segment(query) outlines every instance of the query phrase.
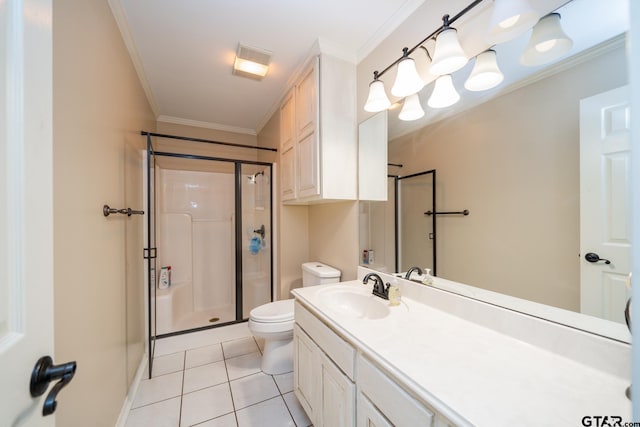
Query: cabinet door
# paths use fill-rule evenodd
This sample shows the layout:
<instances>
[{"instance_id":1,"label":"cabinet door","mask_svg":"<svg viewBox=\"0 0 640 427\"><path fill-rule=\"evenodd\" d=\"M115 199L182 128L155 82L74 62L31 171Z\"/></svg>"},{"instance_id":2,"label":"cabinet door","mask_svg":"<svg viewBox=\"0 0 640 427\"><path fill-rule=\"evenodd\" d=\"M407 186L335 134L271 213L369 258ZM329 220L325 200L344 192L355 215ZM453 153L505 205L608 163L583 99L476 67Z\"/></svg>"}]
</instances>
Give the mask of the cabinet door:
<instances>
[{"instance_id":1,"label":"cabinet door","mask_svg":"<svg viewBox=\"0 0 640 427\"><path fill-rule=\"evenodd\" d=\"M318 112L318 57L314 59L305 71L299 82L296 86L295 103L295 117L297 137L299 140L314 132L317 126Z\"/></svg>"},{"instance_id":2,"label":"cabinet door","mask_svg":"<svg viewBox=\"0 0 640 427\"><path fill-rule=\"evenodd\" d=\"M281 152L281 196L283 201L295 199L297 195L296 186L296 177L295 150L292 146L289 150Z\"/></svg>"},{"instance_id":3,"label":"cabinet door","mask_svg":"<svg viewBox=\"0 0 640 427\"><path fill-rule=\"evenodd\" d=\"M355 386L336 366L324 353L320 355L322 364L321 373L321 420L317 425L327 427L352 427L355 422Z\"/></svg>"},{"instance_id":4,"label":"cabinet door","mask_svg":"<svg viewBox=\"0 0 640 427\"><path fill-rule=\"evenodd\" d=\"M303 198L318 195L320 194L319 177L318 141L316 133L314 132L299 140L297 147L297 181L298 197Z\"/></svg>"},{"instance_id":5,"label":"cabinet door","mask_svg":"<svg viewBox=\"0 0 640 427\"><path fill-rule=\"evenodd\" d=\"M320 426L320 414L319 410L321 393L320 373L321 367L320 350L314 342L295 324L294 329L294 392L301 405L314 425Z\"/></svg>"},{"instance_id":6,"label":"cabinet door","mask_svg":"<svg viewBox=\"0 0 640 427\"><path fill-rule=\"evenodd\" d=\"M360 393L359 392L357 402L357 427L394 427L392 423L384 417L380 411L368 400L364 394Z\"/></svg>"},{"instance_id":7,"label":"cabinet door","mask_svg":"<svg viewBox=\"0 0 640 427\"><path fill-rule=\"evenodd\" d=\"M294 147L296 123L295 122L295 90L291 90L281 105L280 110L280 149L282 153Z\"/></svg>"}]
</instances>

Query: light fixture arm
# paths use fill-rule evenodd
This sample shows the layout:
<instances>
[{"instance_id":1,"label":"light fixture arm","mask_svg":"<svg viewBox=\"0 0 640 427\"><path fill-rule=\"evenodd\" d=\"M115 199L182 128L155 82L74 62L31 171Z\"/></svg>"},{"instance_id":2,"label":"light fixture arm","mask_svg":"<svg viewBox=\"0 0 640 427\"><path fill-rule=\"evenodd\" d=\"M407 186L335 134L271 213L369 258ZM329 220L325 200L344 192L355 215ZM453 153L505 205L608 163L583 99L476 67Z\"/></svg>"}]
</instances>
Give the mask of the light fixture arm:
<instances>
[{"instance_id":1,"label":"light fixture arm","mask_svg":"<svg viewBox=\"0 0 640 427\"><path fill-rule=\"evenodd\" d=\"M418 48L426 42L439 34L443 30L456 22L460 18L470 11L485 0L474 0L457 14L450 18L448 14L443 16L443 25L438 28L410 49L405 47L403 50L403 55L381 71L376 74L374 72L374 79L381 77L390 69L398 64L403 59L410 55Z\"/></svg>"}]
</instances>

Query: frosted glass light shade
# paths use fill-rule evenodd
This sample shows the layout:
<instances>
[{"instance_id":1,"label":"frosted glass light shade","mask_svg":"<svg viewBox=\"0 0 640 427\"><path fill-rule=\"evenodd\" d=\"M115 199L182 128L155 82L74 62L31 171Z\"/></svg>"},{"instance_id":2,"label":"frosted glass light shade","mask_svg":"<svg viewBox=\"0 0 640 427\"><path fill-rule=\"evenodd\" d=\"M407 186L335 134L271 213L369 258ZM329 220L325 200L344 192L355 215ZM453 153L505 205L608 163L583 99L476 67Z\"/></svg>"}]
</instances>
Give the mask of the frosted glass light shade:
<instances>
[{"instance_id":1,"label":"frosted glass light shade","mask_svg":"<svg viewBox=\"0 0 640 427\"><path fill-rule=\"evenodd\" d=\"M391 92L394 96L401 97L406 97L420 91L425 86L417 71L415 63L413 59L405 56L397 65L397 75L393 86L392 87Z\"/></svg>"},{"instance_id":2,"label":"frosted glass light shade","mask_svg":"<svg viewBox=\"0 0 640 427\"><path fill-rule=\"evenodd\" d=\"M538 20L540 15L531 5L529 0L494 0L490 24L486 39L491 44L496 44L508 41L522 34L534 26Z\"/></svg>"},{"instance_id":3,"label":"frosted glass light shade","mask_svg":"<svg viewBox=\"0 0 640 427\"><path fill-rule=\"evenodd\" d=\"M574 42L563 32L560 21L560 14L556 13L552 13L542 18L535 26L528 44L523 54L520 59L521 64L528 66L538 66L549 62L560 57L571 49Z\"/></svg>"},{"instance_id":4,"label":"frosted glass light shade","mask_svg":"<svg viewBox=\"0 0 640 427\"><path fill-rule=\"evenodd\" d=\"M379 112L387 109L391 105L390 101L385 92L384 83L380 80L376 79L370 83L369 87L369 91L368 98L363 109L368 112Z\"/></svg>"},{"instance_id":5,"label":"frosted glass light shade","mask_svg":"<svg viewBox=\"0 0 640 427\"><path fill-rule=\"evenodd\" d=\"M418 94L414 94L405 98L402 110L400 112L398 118L404 121L411 121L416 120L424 116L424 111L421 105L420 100Z\"/></svg>"},{"instance_id":6,"label":"frosted glass light shade","mask_svg":"<svg viewBox=\"0 0 640 427\"><path fill-rule=\"evenodd\" d=\"M451 75L442 75L435 82L434 89L431 96L428 101L428 106L432 108L445 108L455 104L460 100L460 96L454 87Z\"/></svg>"},{"instance_id":7,"label":"frosted glass light shade","mask_svg":"<svg viewBox=\"0 0 640 427\"><path fill-rule=\"evenodd\" d=\"M466 65L468 59L459 43L457 36L457 31L453 28L446 28L436 36L436 45L433 60L429 69L430 73L438 76L453 73Z\"/></svg>"},{"instance_id":8,"label":"frosted glass light shade","mask_svg":"<svg viewBox=\"0 0 640 427\"><path fill-rule=\"evenodd\" d=\"M466 81L464 85L467 90L474 91L481 91L490 89L495 87L503 81L504 77L498 66L496 58L496 52L490 49L480 54L476 58L475 63L472 71L469 77Z\"/></svg>"}]
</instances>

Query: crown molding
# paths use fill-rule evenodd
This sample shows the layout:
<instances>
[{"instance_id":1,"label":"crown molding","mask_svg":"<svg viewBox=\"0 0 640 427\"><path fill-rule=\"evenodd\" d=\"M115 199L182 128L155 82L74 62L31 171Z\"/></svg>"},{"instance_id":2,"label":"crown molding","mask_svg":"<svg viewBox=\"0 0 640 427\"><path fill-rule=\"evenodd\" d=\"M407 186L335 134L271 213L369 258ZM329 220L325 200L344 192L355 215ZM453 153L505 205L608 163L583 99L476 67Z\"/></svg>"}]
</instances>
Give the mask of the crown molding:
<instances>
[{"instance_id":1,"label":"crown molding","mask_svg":"<svg viewBox=\"0 0 640 427\"><path fill-rule=\"evenodd\" d=\"M108 0L109 5L131 59L135 70L153 114L157 117L159 110L159 108L154 96L150 85L147 79L142 62L132 37L126 16L120 0Z\"/></svg>"},{"instance_id":2,"label":"crown molding","mask_svg":"<svg viewBox=\"0 0 640 427\"><path fill-rule=\"evenodd\" d=\"M237 127L215 123L188 119L164 115L159 115L156 120L160 122L203 128L248 135L255 136L257 135L256 130L247 128Z\"/></svg>"},{"instance_id":3,"label":"crown molding","mask_svg":"<svg viewBox=\"0 0 640 427\"><path fill-rule=\"evenodd\" d=\"M381 43L414 13L426 0L407 0L404 5L393 14L380 28L367 42L358 49L356 57L356 63L359 63L375 50L378 46Z\"/></svg>"}]
</instances>

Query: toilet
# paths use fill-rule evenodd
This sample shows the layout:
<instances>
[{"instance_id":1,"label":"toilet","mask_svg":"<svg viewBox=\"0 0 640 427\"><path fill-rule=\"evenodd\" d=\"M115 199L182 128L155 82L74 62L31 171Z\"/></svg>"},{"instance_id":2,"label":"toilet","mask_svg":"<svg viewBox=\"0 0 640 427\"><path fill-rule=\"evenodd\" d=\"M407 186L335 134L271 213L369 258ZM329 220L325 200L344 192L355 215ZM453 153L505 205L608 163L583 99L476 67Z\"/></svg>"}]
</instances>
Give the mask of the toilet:
<instances>
[{"instance_id":1,"label":"toilet","mask_svg":"<svg viewBox=\"0 0 640 427\"><path fill-rule=\"evenodd\" d=\"M288 299L265 304L251 310L249 318L248 327L254 336L265 340L261 368L264 373L274 375L293 371L293 336L294 314L294 299ZM333 267L317 262L302 263L303 279L303 287L340 282L341 272Z\"/></svg>"}]
</instances>

